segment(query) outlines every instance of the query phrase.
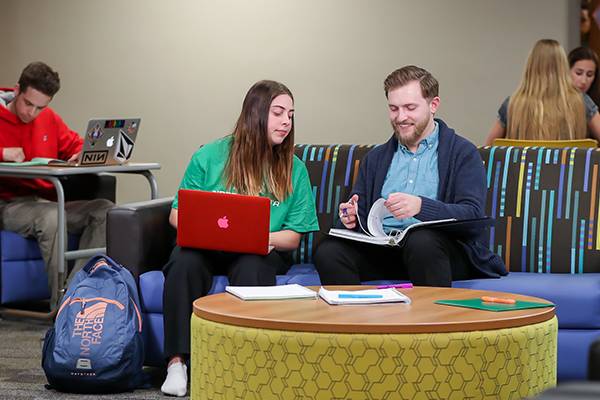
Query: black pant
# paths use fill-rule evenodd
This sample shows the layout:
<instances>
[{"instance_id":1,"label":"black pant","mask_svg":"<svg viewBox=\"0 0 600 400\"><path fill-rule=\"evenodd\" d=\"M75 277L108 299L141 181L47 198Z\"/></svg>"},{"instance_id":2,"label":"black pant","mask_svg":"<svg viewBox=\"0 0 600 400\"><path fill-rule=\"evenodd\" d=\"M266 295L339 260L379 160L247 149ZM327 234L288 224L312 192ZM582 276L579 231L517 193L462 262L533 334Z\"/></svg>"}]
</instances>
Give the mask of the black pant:
<instances>
[{"instance_id":1,"label":"black pant","mask_svg":"<svg viewBox=\"0 0 600 400\"><path fill-rule=\"evenodd\" d=\"M410 233L398 247L381 246L331 237L326 238L317 248L315 256L315 263L323 285L356 285L363 281L388 279L392 280L409 279L415 285L426 286L450 287L452 280L468 279L480 274L472 266L460 244L455 240L433 229L420 229Z\"/></svg>"},{"instance_id":2,"label":"black pant","mask_svg":"<svg viewBox=\"0 0 600 400\"><path fill-rule=\"evenodd\" d=\"M193 309L192 304L194 300L207 294L211 288L214 275L227 274L231 286L261 286L276 285L276 275L285 273L289 268L291 259L288 253L282 253L274 251L265 256L250 254L242 254L184 248L177 246L173 251L168 262L163 269L165 276L165 281L163 297L164 339L164 351L168 359L176 355L188 356L190 352L190 319Z\"/></svg>"}]
</instances>

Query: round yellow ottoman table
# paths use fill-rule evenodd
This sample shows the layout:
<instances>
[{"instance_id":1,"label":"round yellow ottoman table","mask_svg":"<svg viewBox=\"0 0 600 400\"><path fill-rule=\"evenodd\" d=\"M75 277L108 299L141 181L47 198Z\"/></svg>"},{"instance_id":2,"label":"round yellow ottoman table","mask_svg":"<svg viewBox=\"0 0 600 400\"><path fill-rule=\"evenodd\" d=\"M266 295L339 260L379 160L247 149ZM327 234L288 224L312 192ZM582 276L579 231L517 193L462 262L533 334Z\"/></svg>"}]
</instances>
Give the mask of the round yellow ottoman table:
<instances>
[{"instance_id":1,"label":"round yellow ottoman table","mask_svg":"<svg viewBox=\"0 0 600 400\"><path fill-rule=\"evenodd\" d=\"M412 304L391 304L360 306L331 306L321 300L244 301L225 293L205 297L195 301L191 324L191 399L510 399L523 399L556 385L557 322L553 307L501 312L493 312L433 304L435 300L472 298L484 295L507 297L504 293L445 288L415 288L402 291L412 299ZM526 296L508 295L518 300L545 301Z\"/></svg>"}]
</instances>

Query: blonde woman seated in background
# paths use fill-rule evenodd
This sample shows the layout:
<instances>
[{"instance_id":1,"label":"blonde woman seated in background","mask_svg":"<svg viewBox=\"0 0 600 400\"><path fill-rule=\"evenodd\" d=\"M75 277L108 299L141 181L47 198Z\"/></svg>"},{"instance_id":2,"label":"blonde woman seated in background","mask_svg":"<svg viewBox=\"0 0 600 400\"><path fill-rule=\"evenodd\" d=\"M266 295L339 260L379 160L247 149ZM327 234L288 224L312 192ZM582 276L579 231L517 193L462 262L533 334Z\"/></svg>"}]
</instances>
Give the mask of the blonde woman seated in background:
<instances>
[{"instance_id":1,"label":"blonde woman seated in background","mask_svg":"<svg viewBox=\"0 0 600 400\"><path fill-rule=\"evenodd\" d=\"M564 50L556 40L544 39L536 43L529 55L522 80L516 91L503 102L498 112L498 117L486 139L485 145L491 145L495 138L506 138L523 140L566 140L588 138L588 127L591 138L600 140L600 117L597 107L590 97L576 88L571 79L567 58Z\"/></svg>"}]
</instances>

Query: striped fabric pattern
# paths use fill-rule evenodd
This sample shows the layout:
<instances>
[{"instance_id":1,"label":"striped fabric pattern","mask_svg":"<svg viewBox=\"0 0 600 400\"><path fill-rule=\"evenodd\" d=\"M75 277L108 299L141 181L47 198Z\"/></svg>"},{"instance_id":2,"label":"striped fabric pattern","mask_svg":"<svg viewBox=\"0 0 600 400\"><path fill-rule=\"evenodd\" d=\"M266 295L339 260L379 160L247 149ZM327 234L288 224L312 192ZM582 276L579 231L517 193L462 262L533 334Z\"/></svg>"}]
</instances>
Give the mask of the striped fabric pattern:
<instances>
[{"instance_id":1,"label":"striped fabric pattern","mask_svg":"<svg viewBox=\"0 0 600 400\"><path fill-rule=\"evenodd\" d=\"M295 153L306 165L312 185L320 228L320 232L312 232L303 236L299 247L294 254L294 263L312 263L312 257L316 246L338 220L338 207L339 203L348 199L353 185L358 175L360 160L375 146L371 145L320 145L298 144L295 148Z\"/></svg>"},{"instance_id":2,"label":"striped fabric pattern","mask_svg":"<svg viewBox=\"0 0 600 400\"><path fill-rule=\"evenodd\" d=\"M486 213L496 219L496 225L490 229L490 249L502 257L509 271L545 273L563 273L580 274L586 272L600 272L600 225L596 223L600 206L600 198L598 194L598 167L600 163L600 149L527 147L483 147L479 149L486 168L488 193Z\"/></svg>"}]
</instances>

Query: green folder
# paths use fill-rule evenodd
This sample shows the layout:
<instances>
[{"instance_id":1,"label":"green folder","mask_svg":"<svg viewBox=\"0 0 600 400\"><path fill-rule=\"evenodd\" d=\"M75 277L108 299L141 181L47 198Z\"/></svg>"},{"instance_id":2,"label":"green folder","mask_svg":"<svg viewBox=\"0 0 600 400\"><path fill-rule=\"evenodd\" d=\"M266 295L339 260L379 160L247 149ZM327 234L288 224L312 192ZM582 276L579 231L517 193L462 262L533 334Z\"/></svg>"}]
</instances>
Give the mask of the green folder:
<instances>
[{"instance_id":1,"label":"green folder","mask_svg":"<svg viewBox=\"0 0 600 400\"><path fill-rule=\"evenodd\" d=\"M490 311L507 311L534 308L553 307L556 305L552 303L533 302L517 300L515 304L510 304L486 302L482 301L481 298L470 298L472 299L454 300L441 300L435 301L435 304L447 305L461 307L478 309Z\"/></svg>"},{"instance_id":2,"label":"green folder","mask_svg":"<svg viewBox=\"0 0 600 400\"><path fill-rule=\"evenodd\" d=\"M50 158L36 157L29 161L21 162L0 162L0 166L26 167L27 166L48 166L51 162L57 164L63 164L67 161Z\"/></svg>"}]
</instances>

